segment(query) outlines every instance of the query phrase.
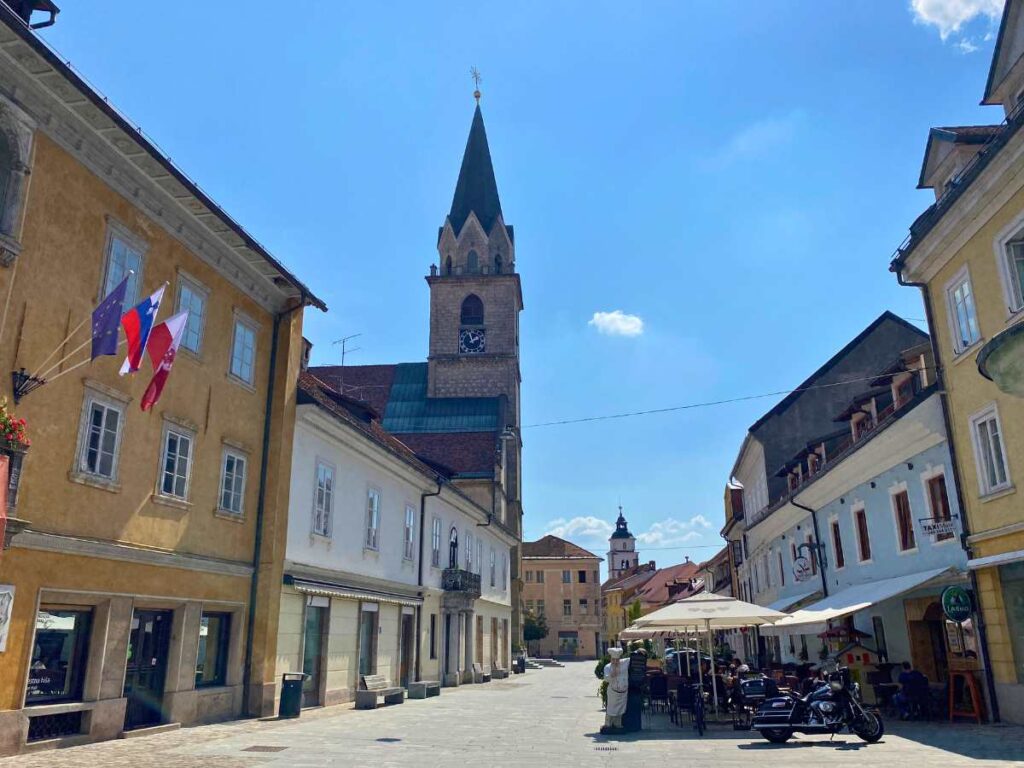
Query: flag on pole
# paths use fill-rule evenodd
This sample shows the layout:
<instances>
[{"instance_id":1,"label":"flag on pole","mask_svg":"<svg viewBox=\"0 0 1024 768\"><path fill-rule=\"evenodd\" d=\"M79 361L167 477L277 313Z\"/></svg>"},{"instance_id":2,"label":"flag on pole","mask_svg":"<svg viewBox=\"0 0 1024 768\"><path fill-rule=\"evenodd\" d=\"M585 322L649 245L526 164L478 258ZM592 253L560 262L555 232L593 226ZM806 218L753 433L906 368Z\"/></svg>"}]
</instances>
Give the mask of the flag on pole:
<instances>
[{"instance_id":1,"label":"flag on pole","mask_svg":"<svg viewBox=\"0 0 1024 768\"><path fill-rule=\"evenodd\" d=\"M119 321L122 315L127 286L131 274L129 273L92 312L92 336L91 359L106 355L113 355L117 354Z\"/></svg>"},{"instance_id":2,"label":"flag on pole","mask_svg":"<svg viewBox=\"0 0 1024 768\"><path fill-rule=\"evenodd\" d=\"M128 344L128 354L120 369L120 375L137 372L140 368L150 334L152 330L163 296L166 284L157 291L134 307L121 318L121 324L124 328Z\"/></svg>"},{"instance_id":3,"label":"flag on pole","mask_svg":"<svg viewBox=\"0 0 1024 768\"><path fill-rule=\"evenodd\" d=\"M174 362L177 350L181 341L188 316L187 310L154 327L147 346L147 350L154 369L154 375L141 400L142 411L150 410L160 397Z\"/></svg>"}]
</instances>

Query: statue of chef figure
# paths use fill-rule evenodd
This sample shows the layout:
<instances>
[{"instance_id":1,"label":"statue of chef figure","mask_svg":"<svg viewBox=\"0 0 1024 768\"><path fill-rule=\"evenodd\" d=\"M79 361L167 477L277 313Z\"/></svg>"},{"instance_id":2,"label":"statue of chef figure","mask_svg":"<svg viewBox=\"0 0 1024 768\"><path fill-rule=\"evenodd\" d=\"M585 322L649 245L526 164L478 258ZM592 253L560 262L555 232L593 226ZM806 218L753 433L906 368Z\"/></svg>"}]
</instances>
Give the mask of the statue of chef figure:
<instances>
[{"instance_id":1,"label":"statue of chef figure","mask_svg":"<svg viewBox=\"0 0 1024 768\"><path fill-rule=\"evenodd\" d=\"M614 733L622 731L622 718L626 708L629 683L628 678L629 665L622 660L623 649L616 647L612 647L607 651L612 660L604 668L603 677L608 683L605 726L601 728L601 733Z\"/></svg>"}]
</instances>

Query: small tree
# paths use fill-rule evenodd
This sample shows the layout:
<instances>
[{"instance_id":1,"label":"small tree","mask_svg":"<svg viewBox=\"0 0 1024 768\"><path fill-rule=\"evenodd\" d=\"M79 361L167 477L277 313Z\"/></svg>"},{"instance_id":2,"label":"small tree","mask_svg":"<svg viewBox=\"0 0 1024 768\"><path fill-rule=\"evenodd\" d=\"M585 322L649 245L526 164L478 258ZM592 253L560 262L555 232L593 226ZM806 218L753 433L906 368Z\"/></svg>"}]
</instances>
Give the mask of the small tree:
<instances>
[{"instance_id":1,"label":"small tree","mask_svg":"<svg viewBox=\"0 0 1024 768\"><path fill-rule=\"evenodd\" d=\"M638 600L631 604L627 612L627 617L631 625L633 623L641 617L642 607L640 601Z\"/></svg>"},{"instance_id":2,"label":"small tree","mask_svg":"<svg viewBox=\"0 0 1024 768\"><path fill-rule=\"evenodd\" d=\"M527 612L524 617L523 628L524 639L528 645L532 642L536 642L541 640L548 636L549 632L545 614L541 613L536 615L531 612Z\"/></svg>"}]
</instances>

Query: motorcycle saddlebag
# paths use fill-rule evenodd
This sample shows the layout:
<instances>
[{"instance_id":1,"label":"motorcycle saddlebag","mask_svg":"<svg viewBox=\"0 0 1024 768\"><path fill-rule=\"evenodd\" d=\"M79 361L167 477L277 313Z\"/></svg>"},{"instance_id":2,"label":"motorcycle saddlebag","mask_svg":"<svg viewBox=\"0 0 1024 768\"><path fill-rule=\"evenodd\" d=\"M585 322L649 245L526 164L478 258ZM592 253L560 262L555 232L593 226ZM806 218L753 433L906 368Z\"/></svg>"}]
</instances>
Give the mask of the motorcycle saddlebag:
<instances>
[{"instance_id":1,"label":"motorcycle saddlebag","mask_svg":"<svg viewBox=\"0 0 1024 768\"><path fill-rule=\"evenodd\" d=\"M752 729L786 727L790 722L790 718L795 704L791 699L784 697L779 697L766 700L760 706L751 725Z\"/></svg>"}]
</instances>

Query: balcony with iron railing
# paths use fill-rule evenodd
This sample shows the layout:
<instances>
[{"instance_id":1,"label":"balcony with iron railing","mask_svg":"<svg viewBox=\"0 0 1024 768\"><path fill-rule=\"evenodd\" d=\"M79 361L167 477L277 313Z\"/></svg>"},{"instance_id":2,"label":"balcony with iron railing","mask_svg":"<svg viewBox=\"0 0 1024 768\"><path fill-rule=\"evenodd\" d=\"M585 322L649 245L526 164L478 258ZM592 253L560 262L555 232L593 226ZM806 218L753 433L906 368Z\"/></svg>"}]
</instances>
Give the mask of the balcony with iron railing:
<instances>
[{"instance_id":1,"label":"balcony with iron railing","mask_svg":"<svg viewBox=\"0 0 1024 768\"><path fill-rule=\"evenodd\" d=\"M442 589L446 592L455 592L465 594L475 599L481 597L481 575L472 572L456 568L449 568L442 571Z\"/></svg>"}]
</instances>

